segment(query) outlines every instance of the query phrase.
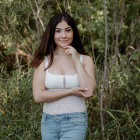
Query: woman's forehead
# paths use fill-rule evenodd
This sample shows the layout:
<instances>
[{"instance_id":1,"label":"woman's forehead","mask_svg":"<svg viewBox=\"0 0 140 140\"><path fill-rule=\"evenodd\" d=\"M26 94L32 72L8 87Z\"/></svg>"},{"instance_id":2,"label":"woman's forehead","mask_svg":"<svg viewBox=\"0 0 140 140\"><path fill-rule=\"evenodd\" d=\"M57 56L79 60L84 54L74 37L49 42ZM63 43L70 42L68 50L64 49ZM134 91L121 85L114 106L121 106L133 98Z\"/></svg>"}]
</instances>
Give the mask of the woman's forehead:
<instances>
[{"instance_id":1,"label":"woman's forehead","mask_svg":"<svg viewBox=\"0 0 140 140\"><path fill-rule=\"evenodd\" d=\"M68 24L65 20L63 20L57 24L56 28L64 29L67 28L72 27L69 25Z\"/></svg>"}]
</instances>

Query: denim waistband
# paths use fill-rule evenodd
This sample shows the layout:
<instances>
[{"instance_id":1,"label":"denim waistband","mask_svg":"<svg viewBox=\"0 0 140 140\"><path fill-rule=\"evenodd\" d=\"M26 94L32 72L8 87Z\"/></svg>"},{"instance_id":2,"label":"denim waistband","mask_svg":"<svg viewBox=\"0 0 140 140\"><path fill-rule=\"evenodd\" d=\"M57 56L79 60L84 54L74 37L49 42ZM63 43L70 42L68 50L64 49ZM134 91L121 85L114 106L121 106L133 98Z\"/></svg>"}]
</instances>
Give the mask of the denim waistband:
<instances>
[{"instance_id":1,"label":"denim waistband","mask_svg":"<svg viewBox=\"0 0 140 140\"><path fill-rule=\"evenodd\" d=\"M87 112L75 112L71 113L57 114L53 115L49 114L47 114L43 112L42 115L48 118L67 118L72 117L76 116L74 117L79 116L83 116L87 117Z\"/></svg>"}]
</instances>

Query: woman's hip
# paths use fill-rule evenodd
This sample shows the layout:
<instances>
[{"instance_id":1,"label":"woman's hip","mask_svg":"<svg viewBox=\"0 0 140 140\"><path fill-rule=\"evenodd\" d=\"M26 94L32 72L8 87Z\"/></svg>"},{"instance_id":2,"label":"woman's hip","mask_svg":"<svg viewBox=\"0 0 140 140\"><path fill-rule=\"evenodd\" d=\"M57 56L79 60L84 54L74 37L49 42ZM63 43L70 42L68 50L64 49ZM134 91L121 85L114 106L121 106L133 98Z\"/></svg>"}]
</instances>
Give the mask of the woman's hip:
<instances>
[{"instance_id":1,"label":"woman's hip","mask_svg":"<svg viewBox=\"0 0 140 140\"><path fill-rule=\"evenodd\" d=\"M87 113L85 112L76 112L72 113L60 114L53 115L42 113L41 130L42 138L51 139L58 138L58 140L62 140L61 139L65 140L66 137L67 139L67 140L71 139L80 140L84 140L86 135L87 130L87 126L88 122Z\"/></svg>"}]
</instances>

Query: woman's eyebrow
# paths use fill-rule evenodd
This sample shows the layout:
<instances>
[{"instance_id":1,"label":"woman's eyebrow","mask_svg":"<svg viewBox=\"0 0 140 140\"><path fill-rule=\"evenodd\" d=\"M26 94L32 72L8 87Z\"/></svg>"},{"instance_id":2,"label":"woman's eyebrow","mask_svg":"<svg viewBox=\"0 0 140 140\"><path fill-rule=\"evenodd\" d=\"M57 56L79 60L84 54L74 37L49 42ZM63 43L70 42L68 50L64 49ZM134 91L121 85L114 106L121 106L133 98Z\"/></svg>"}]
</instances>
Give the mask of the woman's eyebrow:
<instances>
[{"instance_id":1,"label":"woman's eyebrow","mask_svg":"<svg viewBox=\"0 0 140 140\"><path fill-rule=\"evenodd\" d=\"M67 29L72 28L70 26L66 28L64 29ZM62 30L62 29L57 27L56 29Z\"/></svg>"}]
</instances>

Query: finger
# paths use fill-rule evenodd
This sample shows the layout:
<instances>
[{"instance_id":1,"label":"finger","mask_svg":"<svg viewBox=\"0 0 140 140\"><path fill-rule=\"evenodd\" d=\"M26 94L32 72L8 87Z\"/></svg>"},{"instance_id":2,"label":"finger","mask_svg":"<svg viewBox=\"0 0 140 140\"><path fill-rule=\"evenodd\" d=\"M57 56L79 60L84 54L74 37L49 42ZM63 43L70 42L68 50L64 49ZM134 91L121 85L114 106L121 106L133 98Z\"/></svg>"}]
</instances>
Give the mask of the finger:
<instances>
[{"instance_id":1,"label":"finger","mask_svg":"<svg viewBox=\"0 0 140 140\"><path fill-rule=\"evenodd\" d=\"M68 48L67 53L68 53L72 55L73 53L73 51L69 49Z\"/></svg>"},{"instance_id":2,"label":"finger","mask_svg":"<svg viewBox=\"0 0 140 140\"><path fill-rule=\"evenodd\" d=\"M65 50L64 54L66 54L70 52L70 50L68 49L66 50Z\"/></svg>"},{"instance_id":3,"label":"finger","mask_svg":"<svg viewBox=\"0 0 140 140\"><path fill-rule=\"evenodd\" d=\"M90 98L94 95L90 94L86 95L88 94L84 94L84 97L86 98Z\"/></svg>"},{"instance_id":4,"label":"finger","mask_svg":"<svg viewBox=\"0 0 140 140\"><path fill-rule=\"evenodd\" d=\"M88 91L88 88L81 88L78 90L83 91Z\"/></svg>"},{"instance_id":5,"label":"finger","mask_svg":"<svg viewBox=\"0 0 140 140\"><path fill-rule=\"evenodd\" d=\"M71 51L69 52L74 53L74 50L70 49L65 49L65 51Z\"/></svg>"},{"instance_id":6,"label":"finger","mask_svg":"<svg viewBox=\"0 0 140 140\"><path fill-rule=\"evenodd\" d=\"M86 98L89 98L93 96L93 94L85 94L85 92L83 96Z\"/></svg>"},{"instance_id":7,"label":"finger","mask_svg":"<svg viewBox=\"0 0 140 140\"><path fill-rule=\"evenodd\" d=\"M71 55L71 53L68 49L67 52L66 50L64 54L67 55Z\"/></svg>"},{"instance_id":8,"label":"finger","mask_svg":"<svg viewBox=\"0 0 140 140\"><path fill-rule=\"evenodd\" d=\"M67 54L68 55L72 55L69 51Z\"/></svg>"},{"instance_id":9,"label":"finger","mask_svg":"<svg viewBox=\"0 0 140 140\"><path fill-rule=\"evenodd\" d=\"M85 88L85 91L88 91L88 88Z\"/></svg>"},{"instance_id":10,"label":"finger","mask_svg":"<svg viewBox=\"0 0 140 140\"><path fill-rule=\"evenodd\" d=\"M68 50L66 47L65 51L70 51L72 50L68 48Z\"/></svg>"},{"instance_id":11,"label":"finger","mask_svg":"<svg viewBox=\"0 0 140 140\"><path fill-rule=\"evenodd\" d=\"M63 48L68 49L74 48L71 46L66 46Z\"/></svg>"},{"instance_id":12,"label":"finger","mask_svg":"<svg viewBox=\"0 0 140 140\"><path fill-rule=\"evenodd\" d=\"M69 50L65 50L64 54L67 54Z\"/></svg>"},{"instance_id":13,"label":"finger","mask_svg":"<svg viewBox=\"0 0 140 140\"><path fill-rule=\"evenodd\" d=\"M76 50L74 47L70 46L65 46L64 49Z\"/></svg>"}]
</instances>

